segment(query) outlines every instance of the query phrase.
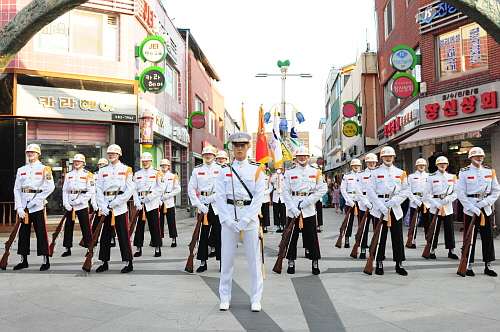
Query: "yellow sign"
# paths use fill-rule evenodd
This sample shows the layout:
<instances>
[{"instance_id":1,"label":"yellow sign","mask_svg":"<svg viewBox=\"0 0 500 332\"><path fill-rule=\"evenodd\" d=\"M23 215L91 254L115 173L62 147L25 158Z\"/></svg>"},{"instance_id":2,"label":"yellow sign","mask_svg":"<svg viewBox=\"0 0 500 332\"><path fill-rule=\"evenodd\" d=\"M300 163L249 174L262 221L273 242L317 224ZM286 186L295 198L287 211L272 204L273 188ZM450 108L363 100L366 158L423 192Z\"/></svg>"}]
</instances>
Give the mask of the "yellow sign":
<instances>
[{"instance_id":1,"label":"yellow sign","mask_svg":"<svg viewBox=\"0 0 500 332\"><path fill-rule=\"evenodd\" d=\"M357 135L359 129L357 123L356 123L353 121L346 121L343 126L343 134L347 137L352 137Z\"/></svg>"}]
</instances>

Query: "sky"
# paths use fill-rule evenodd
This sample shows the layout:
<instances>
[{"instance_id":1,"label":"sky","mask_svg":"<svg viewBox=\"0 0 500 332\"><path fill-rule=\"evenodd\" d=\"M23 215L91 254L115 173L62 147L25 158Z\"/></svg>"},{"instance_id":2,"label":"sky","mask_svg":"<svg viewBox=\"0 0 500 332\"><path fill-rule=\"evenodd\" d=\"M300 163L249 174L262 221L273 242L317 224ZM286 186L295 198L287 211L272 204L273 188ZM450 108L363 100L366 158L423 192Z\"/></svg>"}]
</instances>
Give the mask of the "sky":
<instances>
[{"instance_id":1,"label":"sky","mask_svg":"<svg viewBox=\"0 0 500 332\"><path fill-rule=\"evenodd\" d=\"M288 74L310 73L313 78L287 77L285 85L285 101L304 114L306 121L298 126L298 131L310 131L311 150L319 152L314 146L322 147L321 134L318 128L320 118L325 117L325 94L324 89L331 67L338 68L355 62L360 53L366 51L368 41L371 50L377 50L374 5L373 0L257 0L250 1L236 0L163 0L166 11L176 27L189 29L222 81L215 84L224 97L226 109L237 122L241 124L241 107L244 102L247 132L257 132L258 112L261 103L265 111L274 110L273 106L281 104L282 84L280 77L256 78L256 73L280 74L277 60L290 60ZM291 119L292 106L288 105L286 111L287 119ZM265 131L272 131L272 124L268 124Z\"/></svg>"}]
</instances>

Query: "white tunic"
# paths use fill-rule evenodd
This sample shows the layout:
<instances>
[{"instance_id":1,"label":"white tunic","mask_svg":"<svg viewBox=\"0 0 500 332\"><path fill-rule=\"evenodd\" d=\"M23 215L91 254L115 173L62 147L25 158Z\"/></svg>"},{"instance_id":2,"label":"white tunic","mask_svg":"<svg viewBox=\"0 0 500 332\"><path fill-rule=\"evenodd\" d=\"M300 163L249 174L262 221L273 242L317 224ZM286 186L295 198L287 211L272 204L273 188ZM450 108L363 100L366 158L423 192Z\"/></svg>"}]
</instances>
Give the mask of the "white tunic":
<instances>
[{"instance_id":1,"label":"white tunic","mask_svg":"<svg viewBox=\"0 0 500 332\"><path fill-rule=\"evenodd\" d=\"M271 178L271 185L272 183L274 189L273 196L272 198L274 203L283 203L282 193L282 185L281 185L284 179L284 175L282 174L275 173Z\"/></svg>"},{"instance_id":2,"label":"white tunic","mask_svg":"<svg viewBox=\"0 0 500 332\"><path fill-rule=\"evenodd\" d=\"M88 203L91 198L95 196L95 184L94 177L93 173L84 170L82 166L80 169L75 169L66 174L64 184L62 189L63 195L63 204L66 208L71 205L70 202L77 199L81 201L80 203L74 206L74 210L80 210L88 207Z\"/></svg>"},{"instance_id":3,"label":"white tunic","mask_svg":"<svg viewBox=\"0 0 500 332\"><path fill-rule=\"evenodd\" d=\"M131 168L118 161L118 163L114 164L110 163L110 164L99 169L99 172L96 183L96 198L100 210L107 209L108 205L111 201L115 201L116 205L112 208L115 215L120 215L127 212L127 202L133 194L135 189L135 184L133 180L133 173ZM105 195L106 192L110 192L112 191L116 191L118 195Z\"/></svg>"},{"instance_id":4,"label":"white tunic","mask_svg":"<svg viewBox=\"0 0 500 332\"><path fill-rule=\"evenodd\" d=\"M372 173L372 170L368 168L367 167L364 171L359 173L358 179L359 187L360 187L359 194L357 191L357 199L359 206L360 210L365 211L367 210L367 204L371 204L369 199L366 193L368 189L368 183Z\"/></svg>"},{"instance_id":5,"label":"white tunic","mask_svg":"<svg viewBox=\"0 0 500 332\"><path fill-rule=\"evenodd\" d=\"M264 174L265 189L264 192L263 203L269 203L271 199L271 195L270 195L273 190L273 187L271 183L270 182L270 176L266 174Z\"/></svg>"},{"instance_id":6,"label":"white tunic","mask_svg":"<svg viewBox=\"0 0 500 332\"><path fill-rule=\"evenodd\" d=\"M166 205L167 209L168 208L174 207L175 204L174 197L181 192L181 188L175 175L169 171L165 172L161 172L164 179L165 184L165 188L163 194L160 196L166 198L162 200Z\"/></svg>"},{"instance_id":7,"label":"white tunic","mask_svg":"<svg viewBox=\"0 0 500 332\"><path fill-rule=\"evenodd\" d=\"M211 165L204 163L194 168L188 185L188 194L190 198L191 202L194 206L201 204L211 204L215 214L216 214L217 216L218 212L216 204L212 204L215 200L215 190L216 180L218 176L221 169L220 165L212 161ZM201 195L198 198L196 191L197 189ZM209 196L202 195L202 193L209 193Z\"/></svg>"},{"instance_id":8,"label":"white tunic","mask_svg":"<svg viewBox=\"0 0 500 332\"><path fill-rule=\"evenodd\" d=\"M136 187L133 194L134 204L137 205L141 204L141 198L147 196L149 200L148 202L144 204L147 212L158 208L160 204L159 196L163 193L165 189L165 185L164 178L161 174L161 172L152 167L147 168L143 168L134 174L134 180Z\"/></svg>"},{"instance_id":9,"label":"white tunic","mask_svg":"<svg viewBox=\"0 0 500 332\"><path fill-rule=\"evenodd\" d=\"M33 200L35 205L29 209L29 213L39 211L43 209L45 200L53 191L55 187L50 167L46 166L39 161L26 164L18 169L14 186L15 209L21 208L25 209L28 203ZM37 193L27 193L22 191L24 190L41 191Z\"/></svg>"},{"instance_id":10,"label":"white tunic","mask_svg":"<svg viewBox=\"0 0 500 332\"><path fill-rule=\"evenodd\" d=\"M500 193L500 187L496 175L493 175L493 170L483 166L477 167L471 164L467 167L461 169L457 182L456 187L457 196L464 208L464 213L470 216L473 216L472 208L476 207L479 200L483 200L488 203L483 209L488 216L492 214L492 206L498 198ZM489 195L484 198L467 197L467 195Z\"/></svg>"},{"instance_id":11,"label":"white tunic","mask_svg":"<svg viewBox=\"0 0 500 332\"><path fill-rule=\"evenodd\" d=\"M447 172L442 173L438 171L438 172L430 174L426 183L424 190L424 200L429 208L431 213L434 214L438 212L441 216L442 212L442 208L444 207L445 215L449 215L453 214L453 208L452 204L457 198L457 194L455 191L456 176ZM443 195L446 197L440 198L434 198L434 195ZM438 211L438 206L440 210Z\"/></svg>"},{"instance_id":12,"label":"white tunic","mask_svg":"<svg viewBox=\"0 0 500 332\"><path fill-rule=\"evenodd\" d=\"M429 173L425 172L416 171L416 172L408 176L408 180L410 188L410 192L408 197L410 201L410 205L413 209L417 207L416 200L424 201L423 199L423 195L425 188L427 180L429 177ZM413 195L416 193L420 193L420 195ZM431 207L426 203L427 208Z\"/></svg>"},{"instance_id":13,"label":"white tunic","mask_svg":"<svg viewBox=\"0 0 500 332\"><path fill-rule=\"evenodd\" d=\"M354 206L354 202L358 200L358 194L361 190L359 183L359 177L360 173L352 171L344 175L341 184L340 189L341 187L341 192L348 206Z\"/></svg>"}]
</instances>

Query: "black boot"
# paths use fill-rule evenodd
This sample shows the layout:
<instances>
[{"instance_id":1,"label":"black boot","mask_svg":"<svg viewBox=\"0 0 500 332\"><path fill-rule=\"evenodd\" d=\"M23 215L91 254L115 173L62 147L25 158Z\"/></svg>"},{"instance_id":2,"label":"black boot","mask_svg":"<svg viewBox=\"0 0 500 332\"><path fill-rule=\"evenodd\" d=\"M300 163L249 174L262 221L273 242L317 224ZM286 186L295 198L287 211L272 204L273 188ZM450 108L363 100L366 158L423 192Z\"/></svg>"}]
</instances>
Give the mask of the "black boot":
<instances>
[{"instance_id":1,"label":"black boot","mask_svg":"<svg viewBox=\"0 0 500 332\"><path fill-rule=\"evenodd\" d=\"M450 249L448 254L448 258L455 259L453 260L457 260L460 258Z\"/></svg>"},{"instance_id":2,"label":"black boot","mask_svg":"<svg viewBox=\"0 0 500 332\"><path fill-rule=\"evenodd\" d=\"M13 269L14 270L20 270L24 268L28 268L29 267L27 257L27 255L21 255L21 259L20 263L16 265Z\"/></svg>"},{"instance_id":3,"label":"black boot","mask_svg":"<svg viewBox=\"0 0 500 332\"><path fill-rule=\"evenodd\" d=\"M207 270L207 265L206 261L202 261L201 264L203 265L200 265L196 271L197 273L201 273Z\"/></svg>"},{"instance_id":4,"label":"black boot","mask_svg":"<svg viewBox=\"0 0 500 332\"><path fill-rule=\"evenodd\" d=\"M396 262L396 266L395 268L397 273L403 276L407 276L408 275L407 271L403 268L402 263L403 262Z\"/></svg>"},{"instance_id":5,"label":"black boot","mask_svg":"<svg viewBox=\"0 0 500 332\"><path fill-rule=\"evenodd\" d=\"M45 271L49 269L50 268L49 257L48 255L43 255L43 262L40 268L40 271Z\"/></svg>"},{"instance_id":6,"label":"black boot","mask_svg":"<svg viewBox=\"0 0 500 332\"><path fill-rule=\"evenodd\" d=\"M137 249L135 253L134 252L134 257L141 257L142 255L142 247L137 247Z\"/></svg>"},{"instance_id":7,"label":"black boot","mask_svg":"<svg viewBox=\"0 0 500 332\"><path fill-rule=\"evenodd\" d=\"M159 247L157 247L155 251L154 257L161 257L161 248Z\"/></svg>"},{"instance_id":8,"label":"black boot","mask_svg":"<svg viewBox=\"0 0 500 332\"><path fill-rule=\"evenodd\" d=\"M102 261L100 266L96 269L96 272L99 273L106 271L109 269L108 262L106 261Z\"/></svg>"},{"instance_id":9,"label":"black boot","mask_svg":"<svg viewBox=\"0 0 500 332\"><path fill-rule=\"evenodd\" d=\"M497 277L497 273L491 269L490 262L486 262L485 265L484 273L487 275L494 277Z\"/></svg>"},{"instance_id":10,"label":"black boot","mask_svg":"<svg viewBox=\"0 0 500 332\"><path fill-rule=\"evenodd\" d=\"M319 275L320 273L319 267L318 264L318 260L313 260L312 263L312 274L315 275Z\"/></svg>"},{"instance_id":11,"label":"black boot","mask_svg":"<svg viewBox=\"0 0 500 332\"><path fill-rule=\"evenodd\" d=\"M172 238L171 248L172 247L177 247L176 238Z\"/></svg>"},{"instance_id":12,"label":"black boot","mask_svg":"<svg viewBox=\"0 0 500 332\"><path fill-rule=\"evenodd\" d=\"M350 248L349 240L350 239L346 237L345 240L344 248Z\"/></svg>"},{"instance_id":13,"label":"black boot","mask_svg":"<svg viewBox=\"0 0 500 332\"><path fill-rule=\"evenodd\" d=\"M133 266L132 261L127 261L124 268L122 268L121 273L128 273L132 271L133 271Z\"/></svg>"},{"instance_id":14,"label":"black boot","mask_svg":"<svg viewBox=\"0 0 500 332\"><path fill-rule=\"evenodd\" d=\"M291 260L288 265L287 272L289 274L295 274L295 264L293 260Z\"/></svg>"},{"instance_id":15,"label":"black boot","mask_svg":"<svg viewBox=\"0 0 500 332\"><path fill-rule=\"evenodd\" d=\"M71 248L66 248L66 251L60 256L64 257L71 256Z\"/></svg>"},{"instance_id":16,"label":"black boot","mask_svg":"<svg viewBox=\"0 0 500 332\"><path fill-rule=\"evenodd\" d=\"M379 275L383 275L384 273L383 266L383 262L381 261L377 261L376 263L375 274Z\"/></svg>"}]
</instances>

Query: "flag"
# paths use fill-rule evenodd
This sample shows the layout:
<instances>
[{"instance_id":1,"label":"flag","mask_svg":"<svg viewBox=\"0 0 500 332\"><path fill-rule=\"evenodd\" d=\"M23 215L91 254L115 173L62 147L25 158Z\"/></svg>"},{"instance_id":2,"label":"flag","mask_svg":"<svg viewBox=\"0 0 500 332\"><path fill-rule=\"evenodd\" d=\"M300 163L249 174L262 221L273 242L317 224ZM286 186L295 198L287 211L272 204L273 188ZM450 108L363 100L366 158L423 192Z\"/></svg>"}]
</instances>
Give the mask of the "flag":
<instances>
[{"instance_id":1,"label":"flag","mask_svg":"<svg viewBox=\"0 0 500 332\"><path fill-rule=\"evenodd\" d=\"M274 115L273 128L273 135L272 146L274 165L275 168L282 166L283 162L283 156L282 152L279 128L279 119L277 115L277 111L275 107Z\"/></svg>"},{"instance_id":2,"label":"flag","mask_svg":"<svg viewBox=\"0 0 500 332\"><path fill-rule=\"evenodd\" d=\"M241 115L242 118L241 123L241 132L246 132L244 133L248 132L246 130L246 122L244 114L244 109L243 105L244 105L242 102Z\"/></svg>"},{"instance_id":3,"label":"flag","mask_svg":"<svg viewBox=\"0 0 500 332\"><path fill-rule=\"evenodd\" d=\"M291 153L294 154L297 149L300 145L299 141L299 137L297 132L296 115L296 109L294 108L292 115L292 126L290 132L290 137Z\"/></svg>"},{"instance_id":4,"label":"flag","mask_svg":"<svg viewBox=\"0 0 500 332\"><path fill-rule=\"evenodd\" d=\"M293 161L292 155L286 145L282 142L281 145L282 153L283 157L283 161Z\"/></svg>"},{"instance_id":5,"label":"flag","mask_svg":"<svg viewBox=\"0 0 500 332\"><path fill-rule=\"evenodd\" d=\"M256 161L260 163L267 163L269 158L268 155L268 150L267 139L265 131L264 122L264 110L261 105L259 112L259 125L257 137L256 148Z\"/></svg>"}]
</instances>

